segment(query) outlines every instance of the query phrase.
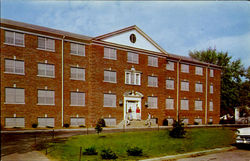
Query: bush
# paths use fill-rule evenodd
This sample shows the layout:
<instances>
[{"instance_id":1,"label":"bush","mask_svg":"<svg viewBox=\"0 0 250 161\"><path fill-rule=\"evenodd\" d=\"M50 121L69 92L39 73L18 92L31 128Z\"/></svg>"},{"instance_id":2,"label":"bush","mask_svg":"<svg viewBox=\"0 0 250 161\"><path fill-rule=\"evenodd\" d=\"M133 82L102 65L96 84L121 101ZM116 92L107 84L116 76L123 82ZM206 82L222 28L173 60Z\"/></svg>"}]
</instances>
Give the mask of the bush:
<instances>
[{"instance_id":1,"label":"bush","mask_svg":"<svg viewBox=\"0 0 250 161\"><path fill-rule=\"evenodd\" d=\"M86 126L82 125L79 125L79 127L84 128Z\"/></svg>"},{"instance_id":2,"label":"bush","mask_svg":"<svg viewBox=\"0 0 250 161\"><path fill-rule=\"evenodd\" d=\"M68 122L67 124L66 122L63 126L66 128L70 127L69 126Z\"/></svg>"},{"instance_id":3,"label":"bush","mask_svg":"<svg viewBox=\"0 0 250 161\"><path fill-rule=\"evenodd\" d=\"M102 125L100 126L102 127L106 127L105 120L103 119L99 119L97 123L98 124Z\"/></svg>"},{"instance_id":4,"label":"bush","mask_svg":"<svg viewBox=\"0 0 250 161\"><path fill-rule=\"evenodd\" d=\"M33 125L32 123L32 128L37 128L38 124L34 123Z\"/></svg>"},{"instance_id":5,"label":"bush","mask_svg":"<svg viewBox=\"0 0 250 161\"><path fill-rule=\"evenodd\" d=\"M198 122L194 122L194 125L199 125L199 123Z\"/></svg>"},{"instance_id":6,"label":"bush","mask_svg":"<svg viewBox=\"0 0 250 161\"><path fill-rule=\"evenodd\" d=\"M90 147L85 149L85 152L84 150L83 155L96 155L99 153L95 150L97 149L93 146Z\"/></svg>"},{"instance_id":7,"label":"bush","mask_svg":"<svg viewBox=\"0 0 250 161\"><path fill-rule=\"evenodd\" d=\"M143 153L141 148L137 147L134 147L127 149L127 152L128 156L142 156Z\"/></svg>"},{"instance_id":8,"label":"bush","mask_svg":"<svg viewBox=\"0 0 250 161\"><path fill-rule=\"evenodd\" d=\"M95 129L97 134L99 135L99 133L101 133L103 129L100 123L99 125L97 122Z\"/></svg>"},{"instance_id":9,"label":"bush","mask_svg":"<svg viewBox=\"0 0 250 161\"><path fill-rule=\"evenodd\" d=\"M46 126L46 128L54 128L51 126Z\"/></svg>"},{"instance_id":10,"label":"bush","mask_svg":"<svg viewBox=\"0 0 250 161\"><path fill-rule=\"evenodd\" d=\"M169 120L165 119L163 121L163 126L168 126L168 121Z\"/></svg>"},{"instance_id":11,"label":"bush","mask_svg":"<svg viewBox=\"0 0 250 161\"><path fill-rule=\"evenodd\" d=\"M211 121L207 123L210 124L210 125L214 123Z\"/></svg>"},{"instance_id":12,"label":"bush","mask_svg":"<svg viewBox=\"0 0 250 161\"><path fill-rule=\"evenodd\" d=\"M100 156L101 154L102 159L116 159L119 157L110 149L104 149L102 150Z\"/></svg>"},{"instance_id":13,"label":"bush","mask_svg":"<svg viewBox=\"0 0 250 161\"><path fill-rule=\"evenodd\" d=\"M169 133L171 137L178 138L183 138L186 132L184 129L184 123L183 125L182 120L178 121L175 120L173 124L173 128L171 132L170 130L170 133Z\"/></svg>"}]
</instances>

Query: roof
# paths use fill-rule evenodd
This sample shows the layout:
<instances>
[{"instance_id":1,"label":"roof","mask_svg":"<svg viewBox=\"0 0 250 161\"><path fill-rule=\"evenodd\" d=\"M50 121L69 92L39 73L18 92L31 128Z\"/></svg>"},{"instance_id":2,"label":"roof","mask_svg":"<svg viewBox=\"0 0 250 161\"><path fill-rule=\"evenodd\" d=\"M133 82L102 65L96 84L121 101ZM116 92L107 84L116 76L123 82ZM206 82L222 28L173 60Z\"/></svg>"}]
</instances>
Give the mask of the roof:
<instances>
[{"instance_id":1,"label":"roof","mask_svg":"<svg viewBox=\"0 0 250 161\"><path fill-rule=\"evenodd\" d=\"M15 26L21 28L19 27L35 31L45 32L62 36L70 37L78 39L89 40L93 39L92 38L92 37L87 36L74 33L64 31L40 26L26 23L15 21L7 19L2 19L1 17L1 26L3 26L4 27L5 25L10 26Z\"/></svg>"}]
</instances>

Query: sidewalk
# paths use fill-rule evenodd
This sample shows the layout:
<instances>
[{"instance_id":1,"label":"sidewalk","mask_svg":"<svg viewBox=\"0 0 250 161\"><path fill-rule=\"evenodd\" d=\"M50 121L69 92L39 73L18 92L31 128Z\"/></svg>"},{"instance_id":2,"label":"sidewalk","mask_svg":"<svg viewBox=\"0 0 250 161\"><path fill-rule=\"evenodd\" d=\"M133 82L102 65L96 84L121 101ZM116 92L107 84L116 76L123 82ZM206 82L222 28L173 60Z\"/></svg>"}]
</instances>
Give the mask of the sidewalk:
<instances>
[{"instance_id":1,"label":"sidewalk","mask_svg":"<svg viewBox=\"0 0 250 161\"><path fill-rule=\"evenodd\" d=\"M37 151L34 151L26 153L18 154L20 153L15 153L10 155L4 156L2 157L1 161L51 161L41 152Z\"/></svg>"}]
</instances>

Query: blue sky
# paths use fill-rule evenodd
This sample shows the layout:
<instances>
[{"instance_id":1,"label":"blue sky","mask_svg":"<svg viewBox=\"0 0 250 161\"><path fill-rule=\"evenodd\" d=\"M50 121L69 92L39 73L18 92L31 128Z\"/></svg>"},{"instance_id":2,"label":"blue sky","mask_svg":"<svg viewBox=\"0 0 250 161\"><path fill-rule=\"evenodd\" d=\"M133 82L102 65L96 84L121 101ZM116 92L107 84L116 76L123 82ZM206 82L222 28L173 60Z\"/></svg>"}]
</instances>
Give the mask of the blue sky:
<instances>
[{"instance_id":1,"label":"blue sky","mask_svg":"<svg viewBox=\"0 0 250 161\"><path fill-rule=\"evenodd\" d=\"M141 29L163 48L168 52L180 55L188 56L189 51L205 49L209 47L216 47L218 51L226 51L235 59L241 59L245 67L249 66L250 62L250 2L244 1L239 2L197 1L180 2L160 1L156 2L150 1L139 2L129 1L96 1L92 2L88 1L37 1L1 0L1 17L18 21L44 26L67 31L94 37L126 27L133 25L137 25Z\"/></svg>"}]
</instances>

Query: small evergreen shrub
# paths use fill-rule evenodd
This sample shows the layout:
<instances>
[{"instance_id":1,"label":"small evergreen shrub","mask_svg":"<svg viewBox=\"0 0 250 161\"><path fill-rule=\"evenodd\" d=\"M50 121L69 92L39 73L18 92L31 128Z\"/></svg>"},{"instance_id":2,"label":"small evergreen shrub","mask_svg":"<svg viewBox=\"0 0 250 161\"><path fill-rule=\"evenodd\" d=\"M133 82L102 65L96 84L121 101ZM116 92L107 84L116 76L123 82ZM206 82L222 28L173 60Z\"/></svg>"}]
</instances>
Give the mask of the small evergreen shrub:
<instances>
[{"instance_id":1,"label":"small evergreen shrub","mask_svg":"<svg viewBox=\"0 0 250 161\"><path fill-rule=\"evenodd\" d=\"M199 125L199 123L198 122L194 122L194 125Z\"/></svg>"},{"instance_id":2,"label":"small evergreen shrub","mask_svg":"<svg viewBox=\"0 0 250 161\"><path fill-rule=\"evenodd\" d=\"M86 126L82 125L79 125L79 127L84 128Z\"/></svg>"},{"instance_id":3,"label":"small evergreen shrub","mask_svg":"<svg viewBox=\"0 0 250 161\"><path fill-rule=\"evenodd\" d=\"M83 155L96 155L99 153L95 150L97 149L93 146L90 147L85 149L85 152L84 150Z\"/></svg>"},{"instance_id":4,"label":"small evergreen shrub","mask_svg":"<svg viewBox=\"0 0 250 161\"><path fill-rule=\"evenodd\" d=\"M101 133L103 129L100 123L99 125L97 122L95 129L97 134L99 135L99 133Z\"/></svg>"},{"instance_id":5,"label":"small evergreen shrub","mask_svg":"<svg viewBox=\"0 0 250 161\"><path fill-rule=\"evenodd\" d=\"M46 126L46 128L54 128L51 126Z\"/></svg>"},{"instance_id":6,"label":"small evergreen shrub","mask_svg":"<svg viewBox=\"0 0 250 161\"><path fill-rule=\"evenodd\" d=\"M207 123L210 124L210 125L214 123L211 121Z\"/></svg>"},{"instance_id":7,"label":"small evergreen shrub","mask_svg":"<svg viewBox=\"0 0 250 161\"><path fill-rule=\"evenodd\" d=\"M186 131L184 129L184 123L183 125L182 120L178 121L175 120L173 124L173 127L172 132L171 130L169 134L171 137L178 138L183 138L185 135Z\"/></svg>"},{"instance_id":8,"label":"small evergreen shrub","mask_svg":"<svg viewBox=\"0 0 250 161\"><path fill-rule=\"evenodd\" d=\"M69 126L68 122L67 124L66 122L64 125L65 128L68 128Z\"/></svg>"},{"instance_id":9,"label":"small evergreen shrub","mask_svg":"<svg viewBox=\"0 0 250 161\"><path fill-rule=\"evenodd\" d=\"M101 119L98 120L97 124L100 124L102 128L103 127L106 127L105 120L101 118Z\"/></svg>"},{"instance_id":10,"label":"small evergreen shrub","mask_svg":"<svg viewBox=\"0 0 250 161\"><path fill-rule=\"evenodd\" d=\"M133 147L128 149L127 148L127 152L128 156L142 156L143 152L143 150L141 148L137 147Z\"/></svg>"},{"instance_id":11,"label":"small evergreen shrub","mask_svg":"<svg viewBox=\"0 0 250 161\"><path fill-rule=\"evenodd\" d=\"M35 123L33 123L32 126L32 128L37 128L38 125Z\"/></svg>"},{"instance_id":12,"label":"small evergreen shrub","mask_svg":"<svg viewBox=\"0 0 250 161\"><path fill-rule=\"evenodd\" d=\"M104 149L102 150L100 156L101 154L102 159L117 159L118 157L112 150L108 148L109 149Z\"/></svg>"},{"instance_id":13,"label":"small evergreen shrub","mask_svg":"<svg viewBox=\"0 0 250 161\"><path fill-rule=\"evenodd\" d=\"M163 126L168 126L168 121L169 120L165 119L163 121Z\"/></svg>"}]
</instances>

